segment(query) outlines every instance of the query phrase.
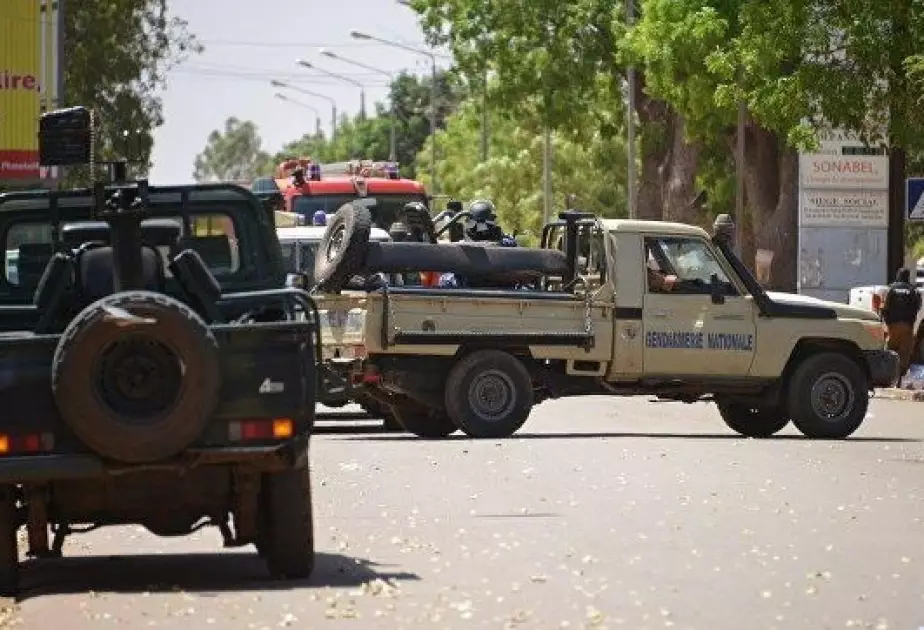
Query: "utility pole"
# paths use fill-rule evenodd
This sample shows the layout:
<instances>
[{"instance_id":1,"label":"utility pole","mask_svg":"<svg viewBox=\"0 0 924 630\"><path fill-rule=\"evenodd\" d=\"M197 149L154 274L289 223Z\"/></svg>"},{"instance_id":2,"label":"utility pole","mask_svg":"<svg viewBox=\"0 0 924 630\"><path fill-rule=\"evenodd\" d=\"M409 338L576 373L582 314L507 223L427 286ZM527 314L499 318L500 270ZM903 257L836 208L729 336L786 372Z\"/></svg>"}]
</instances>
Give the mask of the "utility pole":
<instances>
[{"instance_id":1,"label":"utility pole","mask_svg":"<svg viewBox=\"0 0 924 630\"><path fill-rule=\"evenodd\" d=\"M437 180L437 104L438 97L437 82L437 69L435 56L431 56L431 75L430 116L431 150L431 165L430 163L432 195L436 195L439 192Z\"/></svg>"},{"instance_id":2,"label":"utility pole","mask_svg":"<svg viewBox=\"0 0 924 630\"><path fill-rule=\"evenodd\" d=\"M484 70L483 81L481 117L481 161L486 162L488 158L488 105L487 101L488 89L488 70L486 65Z\"/></svg>"},{"instance_id":3,"label":"utility pole","mask_svg":"<svg viewBox=\"0 0 924 630\"><path fill-rule=\"evenodd\" d=\"M547 122L544 128L543 147L543 224L547 224L551 221L552 211L552 158L551 132Z\"/></svg>"}]
</instances>

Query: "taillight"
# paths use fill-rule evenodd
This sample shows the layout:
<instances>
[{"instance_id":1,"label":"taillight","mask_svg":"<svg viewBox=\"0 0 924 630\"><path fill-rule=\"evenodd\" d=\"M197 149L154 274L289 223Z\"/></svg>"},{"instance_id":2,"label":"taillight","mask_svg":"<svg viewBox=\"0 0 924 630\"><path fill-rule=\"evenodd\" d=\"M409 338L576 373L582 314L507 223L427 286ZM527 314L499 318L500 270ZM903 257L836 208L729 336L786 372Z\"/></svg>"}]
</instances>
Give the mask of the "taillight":
<instances>
[{"instance_id":1,"label":"taillight","mask_svg":"<svg viewBox=\"0 0 924 630\"><path fill-rule=\"evenodd\" d=\"M237 421L230 422L228 426L229 439L234 442L247 441L260 441L283 440L293 437L294 433L294 422L288 418L275 418L271 419L260 419Z\"/></svg>"},{"instance_id":2,"label":"taillight","mask_svg":"<svg viewBox=\"0 0 924 630\"><path fill-rule=\"evenodd\" d=\"M51 451L54 446L54 435L48 431L44 433L34 433L19 435L0 434L0 456L7 455L37 453Z\"/></svg>"}]
</instances>

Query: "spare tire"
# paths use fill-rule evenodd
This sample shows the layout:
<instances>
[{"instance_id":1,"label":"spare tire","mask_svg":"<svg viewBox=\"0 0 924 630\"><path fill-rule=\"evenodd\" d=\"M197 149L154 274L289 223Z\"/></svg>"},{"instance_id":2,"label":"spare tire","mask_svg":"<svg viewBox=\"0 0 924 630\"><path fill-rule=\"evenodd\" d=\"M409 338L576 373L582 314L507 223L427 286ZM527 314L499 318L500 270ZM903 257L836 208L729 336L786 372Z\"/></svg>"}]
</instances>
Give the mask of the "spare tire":
<instances>
[{"instance_id":1,"label":"spare tire","mask_svg":"<svg viewBox=\"0 0 924 630\"><path fill-rule=\"evenodd\" d=\"M217 341L203 320L185 304L160 293L133 291L107 296L89 305L66 328L55 351L52 367L52 388L57 407L64 421L84 443L99 455L126 463L147 463L166 459L186 449L200 436L218 404L221 386L220 360Z\"/></svg>"},{"instance_id":2,"label":"spare tire","mask_svg":"<svg viewBox=\"0 0 924 630\"><path fill-rule=\"evenodd\" d=\"M315 259L314 279L317 284L323 291L338 292L351 278L362 270L370 237L372 221L368 208L350 203L346 203L331 217L318 247Z\"/></svg>"}]
</instances>

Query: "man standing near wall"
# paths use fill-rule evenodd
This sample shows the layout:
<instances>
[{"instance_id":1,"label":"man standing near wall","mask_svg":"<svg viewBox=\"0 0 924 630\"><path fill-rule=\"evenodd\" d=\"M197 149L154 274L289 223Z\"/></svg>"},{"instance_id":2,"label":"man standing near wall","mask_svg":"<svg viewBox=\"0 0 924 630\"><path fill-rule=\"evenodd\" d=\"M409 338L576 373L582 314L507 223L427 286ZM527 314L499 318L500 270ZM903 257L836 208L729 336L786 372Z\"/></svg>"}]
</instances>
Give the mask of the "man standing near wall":
<instances>
[{"instance_id":1,"label":"man standing near wall","mask_svg":"<svg viewBox=\"0 0 924 630\"><path fill-rule=\"evenodd\" d=\"M896 281L889 285L889 289L882 310L882 317L887 328L889 349L896 351L900 356L900 364L899 385L910 365L912 352L914 345L914 325L917 318L917 314L921 307L922 300L911 280L910 271L906 268L900 268L896 275Z\"/></svg>"}]
</instances>

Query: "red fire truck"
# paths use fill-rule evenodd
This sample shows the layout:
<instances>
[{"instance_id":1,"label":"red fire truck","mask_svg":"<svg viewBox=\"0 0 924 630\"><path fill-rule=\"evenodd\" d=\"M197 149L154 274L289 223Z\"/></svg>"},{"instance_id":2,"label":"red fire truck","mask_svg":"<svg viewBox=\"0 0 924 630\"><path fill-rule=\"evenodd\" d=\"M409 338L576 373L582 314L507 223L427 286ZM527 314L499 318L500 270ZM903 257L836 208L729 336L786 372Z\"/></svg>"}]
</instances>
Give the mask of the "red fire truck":
<instances>
[{"instance_id":1,"label":"red fire truck","mask_svg":"<svg viewBox=\"0 0 924 630\"><path fill-rule=\"evenodd\" d=\"M421 182L400 177L397 163L366 160L357 160L323 165L306 157L288 159L278 165L272 177L259 178L252 183L252 191L259 196L266 197L276 193L281 194L284 211L300 215L310 224L320 211L326 214L332 214L345 203L363 197L375 198L376 202L370 209L375 226L387 230L396 219L404 205L410 202L420 202L429 207L428 197Z\"/></svg>"}]
</instances>

